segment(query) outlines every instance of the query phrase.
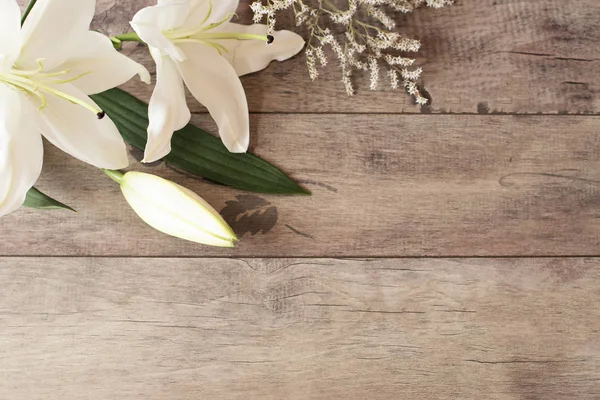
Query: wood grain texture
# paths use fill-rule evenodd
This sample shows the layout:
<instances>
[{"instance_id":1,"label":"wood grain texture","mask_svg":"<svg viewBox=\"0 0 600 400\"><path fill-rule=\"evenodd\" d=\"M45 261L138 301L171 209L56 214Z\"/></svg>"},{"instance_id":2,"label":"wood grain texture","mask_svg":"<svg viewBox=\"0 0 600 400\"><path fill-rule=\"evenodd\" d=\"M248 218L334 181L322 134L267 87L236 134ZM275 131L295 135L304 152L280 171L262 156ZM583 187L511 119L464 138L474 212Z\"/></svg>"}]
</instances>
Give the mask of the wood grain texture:
<instances>
[{"instance_id":1,"label":"wood grain texture","mask_svg":"<svg viewBox=\"0 0 600 400\"><path fill-rule=\"evenodd\" d=\"M188 176L162 165L131 167L165 176L199 193L221 211L243 239L236 250L212 249L167 237L146 226L126 205L115 184L98 171L46 145L45 167L39 188L78 209L79 213L21 210L0 220L0 400L108 399L185 400L207 399L362 400L421 399L563 400L600 398L600 258L427 258L345 260L328 258L196 258L192 257L395 256L599 256L600 116L397 115L403 113L600 114L600 60L600 3L596 0L463 0L444 10L423 10L400 19L401 31L424 42L418 62L425 68L424 83L434 103L419 109L401 92L361 90L356 98L346 100L333 66L315 84L308 81L302 56L243 79L251 110L252 146L256 153L286 170L314 193L313 198L249 195ZM98 0L93 28L112 35L127 32L134 12L155 0ZM142 46L127 46L126 52L155 70ZM152 89L133 81L124 88L146 100ZM195 124L216 132L208 115L194 115ZM241 21L248 21L248 8L240 7ZM205 112L192 100L193 111Z\"/></svg>"},{"instance_id":2,"label":"wood grain texture","mask_svg":"<svg viewBox=\"0 0 600 400\"><path fill-rule=\"evenodd\" d=\"M209 248L166 236L146 226L125 203L117 186L100 172L47 145L45 169L38 188L79 210L79 215L65 211L49 212L22 210L0 219L0 255L264 256L423 256L598 255L600 240L599 176L600 158L597 117L545 116L536 117L484 116L463 116L252 115L252 141L257 153L285 170L314 193L312 197L258 196L211 184L161 166L151 167L133 163L133 169L155 173L178 182L205 197L217 210L221 211L244 238L235 250ZM208 115L195 118L198 125L213 129Z\"/></svg>"},{"instance_id":3,"label":"wood grain texture","mask_svg":"<svg viewBox=\"0 0 600 400\"><path fill-rule=\"evenodd\" d=\"M56 259L0 259L0 384L0 398L13 400L100 399L194 400L199 399L433 399L597 399L600 395L600 311L596 304L600 293L600 259L487 259L424 260L240 259Z\"/></svg>"},{"instance_id":4,"label":"wood grain texture","mask_svg":"<svg viewBox=\"0 0 600 400\"><path fill-rule=\"evenodd\" d=\"M454 6L439 10L425 9L398 18L399 31L407 36L420 39L423 45L417 61L425 70L423 82L433 101L430 107L418 108L404 92L383 88L376 92L368 91L368 77L357 77L358 95L351 99L346 98L336 66L332 64L324 70L318 81L312 83L308 78L303 54L286 63L273 63L266 71L243 78L250 108L254 112L310 112L445 113L600 113L600 26L597 22L600 14L600 3L596 0L580 0L573 2L558 0L459 0ZM153 2L149 0L132 0L124 1L104 0L99 3L98 14L93 27L113 35L130 30L128 22L138 9ZM129 48L128 53L154 71L153 63L144 47ZM127 90L145 99L150 96L151 88L133 80L125 86ZM251 16L245 0L239 10L242 22L249 23ZM290 19L280 18L280 28L297 29ZM190 96L192 111L204 111Z\"/></svg>"}]
</instances>

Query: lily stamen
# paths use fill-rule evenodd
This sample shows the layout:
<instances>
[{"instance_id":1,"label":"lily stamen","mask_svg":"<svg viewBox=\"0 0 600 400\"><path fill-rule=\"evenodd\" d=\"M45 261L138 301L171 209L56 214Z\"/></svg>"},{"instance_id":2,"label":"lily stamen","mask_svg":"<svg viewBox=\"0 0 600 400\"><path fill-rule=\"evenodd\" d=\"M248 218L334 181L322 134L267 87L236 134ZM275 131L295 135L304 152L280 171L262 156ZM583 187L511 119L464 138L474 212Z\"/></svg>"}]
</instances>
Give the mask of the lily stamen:
<instances>
[{"instance_id":1,"label":"lily stamen","mask_svg":"<svg viewBox=\"0 0 600 400\"><path fill-rule=\"evenodd\" d=\"M43 69L43 62L42 64L43 59L39 59L37 60L38 68L34 70L24 70L20 71L20 70L11 69L11 72L13 72L18 75L23 76L31 76L39 74Z\"/></svg>"},{"instance_id":2,"label":"lily stamen","mask_svg":"<svg viewBox=\"0 0 600 400\"><path fill-rule=\"evenodd\" d=\"M163 32L164 35L175 43L200 42L207 44L214 48L221 54L227 52L225 47L214 42L216 40L260 40L272 45L274 39L273 35L263 35L243 33L227 32L219 32L209 33L209 31L226 23L231 19L234 13L230 13L220 20L220 21L205 25L206 21L209 19L212 12L212 2L209 0L209 8L207 13L202 22L191 28L178 30L172 30Z\"/></svg>"},{"instance_id":3,"label":"lily stamen","mask_svg":"<svg viewBox=\"0 0 600 400\"><path fill-rule=\"evenodd\" d=\"M234 13L229 13L221 20L217 22L212 23L201 29L200 32L205 31L218 27L227 22L235 15L238 15ZM208 19L208 18L209 17L205 18Z\"/></svg>"},{"instance_id":4,"label":"lily stamen","mask_svg":"<svg viewBox=\"0 0 600 400\"><path fill-rule=\"evenodd\" d=\"M39 88L58 97L62 98L70 102L81 106L89 110L99 117L97 119L102 119L105 115L104 111L87 103L86 102L68 94L55 89L49 86L42 84L38 84Z\"/></svg>"},{"instance_id":5,"label":"lily stamen","mask_svg":"<svg viewBox=\"0 0 600 400\"><path fill-rule=\"evenodd\" d=\"M8 84L16 88L24 91L38 98L41 103L39 110L45 109L47 102L45 94L50 94L70 102L81 106L97 115L99 119L103 118L105 114L102 110L76 97L48 85L59 85L74 82L89 73L83 73L71 78L60 80L49 80L47 79L71 73L69 69L52 73L42 73L43 67L41 58L38 62L38 69L34 70L25 70L11 69L7 72L0 72L0 81Z\"/></svg>"},{"instance_id":6,"label":"lily stamen","mask_svg":"<svg viewBox=\"0 0 600 400\"><path fill-rule=\"evenodd\" d=\"M274 42L274 37L271 35L264 35L241 33L232 33L221 32L217 33L205 33L195 34L191 36L177 38L172 40L174 43L201 42L216 48L220 53L227 52L224 46L214 42L214 40L260 40L270 45Z\"/></svg>"},{"instance_id":7,"label":"lily stamen","mask_svg":"<svg viewBox=\"0 0 600 400\"><path fill-rule=\"evenodd\" d=\"M192 36L191 38L198 39L202 40L202 39L225 40L231 39L244 40L260 40L265 42L269 42L270 40L269 36L274 39L271 35L263 35L243 33L220 33L205 33Z\"/></svg>"},{"instance_id":8,"label":"lily stamen","mask_svg":"<svg viewBox=\"0 0 600 400\"><path fill-rule=\"evenodd\" d=\"M200 32L203 32L217 27L221 25L230 20L233 14L229 14L224 17L220 22L212 23L206 26L204 25L210 16L210 10L209 13L201 23L191 28L183 30L178 30L167 32L165 32L165 36L170 37L174 39L188 37Z\"/></svg>"},{"instance_id":9,"label":"lily stamen","mask_svg":"<svg viewBox=\"0 0 600 400\"><path fill-rule=\"evenodd\" d=\"M51 81L48 83L55 84L64 84L73 82L79 79L84 76L88 75L90 73L88 72L84 73L82 73L72 78L61 80L57 80ZM52 74L53 76L57 76L62 73L58 73L56 74Z\"/></svg>"}]
</instances>

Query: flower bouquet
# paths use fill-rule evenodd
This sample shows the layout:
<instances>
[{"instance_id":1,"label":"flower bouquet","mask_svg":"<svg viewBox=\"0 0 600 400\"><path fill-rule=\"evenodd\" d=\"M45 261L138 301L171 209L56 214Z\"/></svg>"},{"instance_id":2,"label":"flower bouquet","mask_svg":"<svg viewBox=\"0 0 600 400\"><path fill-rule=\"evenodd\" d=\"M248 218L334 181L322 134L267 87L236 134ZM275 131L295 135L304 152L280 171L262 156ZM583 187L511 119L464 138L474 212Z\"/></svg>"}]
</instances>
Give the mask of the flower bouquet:
<instances>
[{"instance_id":1,"label":"flower bouquet","mask_svg":"<svg viewBox=\"0 0 600 400\"><path fill-rule=\"evenodd\" d=\"M327 51L331 51L338 60L347 94L354 95L352 70L368 70L371 90L378 86L380 65L386 65L392 87L398 87L400 77L404 86L418 104L426 102L417 85L420 69L408 70L414 61L401 53L418 50L418 42L397 34L390 13L411 11L422 3L436 8L448 4L450 0L345 0L343 8L326 0L318 0L311 4L298 0L270 0L252 3L255 24L245 25L232 22L239 7L238 0L162 0L137 12L130 23L133 31L110 37L89 29L95 10L96 0L31 0L23 12L16 0L0 0L0 215L8 214L22 205L40 209L73 209L34 188L42 169L43 149L42 136L54 145L74 157L98 168L119 185L127 202L147 224L169 235L208 245L230 247L238 240L235 233L217 212L198 195L174 183L148 173L119 171L130 166L125 143L145 151L142 162L149 163L162 159L184 171L218 183L253 192L280 194L310 194L273 165L247 152L250 128L248 107L240 76L261 70L274 60L283 61L305 49L309 75L314 79L318 76L317 61L322 67L327 64ZM148 105L117 88L136 76L148 85L153 81L145 67L120 52L124 42L135 42L147 47L156 65L155 86ZM206 108L217 125L220 139L189 123L191 114L186 101L185 88ZM307 43L297 32L275 30L277 14L291 10L297 25L307 25Z\"/></svg>"}]
</instances>

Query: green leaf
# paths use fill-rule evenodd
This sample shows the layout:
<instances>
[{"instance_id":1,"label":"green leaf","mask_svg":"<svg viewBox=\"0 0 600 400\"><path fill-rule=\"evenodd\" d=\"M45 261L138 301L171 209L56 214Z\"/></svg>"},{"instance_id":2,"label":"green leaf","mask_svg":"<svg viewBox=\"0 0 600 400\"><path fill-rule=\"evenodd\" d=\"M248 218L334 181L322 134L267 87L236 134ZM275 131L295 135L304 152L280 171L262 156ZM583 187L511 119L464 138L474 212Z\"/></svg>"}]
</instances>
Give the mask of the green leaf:
<instances>
[{"instance_id":1,"label":"green leaf","mask_svg":"<svg viewBox=\"0 0 600 400\"><path fill-rule=\"evenodd\" d=\"M25 202L23 204L24 207L47 210L64 209L76 212L76 210L48 196L40 191L34 187L33 187L28 191Z\"/></svg>"},{"instance_id":2,"label":"green leaf","mask_svg":"<svg viewBox=\"0 0 600 400\"><path fill-rule=\"evenodd\" d=\"M189 124L173 136L171 153L164 159L168 164L215 182L236 188L253 192L273 194L297 194L308 195L311 193L297 184L276 167L250 153L242 154L234 154L229 152L222 143L220 139L193 125ZM148 121L148 105L120 89L113 89L90 97L106 112L118 128L125 141L137 148L143 150L146 146Z\"/></svg>"},{"instance_id":3,"label":"green leaf","mask_svg":"<svg viewBox=\"0 0 600 400\"><path fill-rule=\"evenodd\" d=\"M26 19L31 11L37 0L31 0L28 5L24 13L23 14L21 21L21 25L23 25Z\"/></svg>"}]
</instances>

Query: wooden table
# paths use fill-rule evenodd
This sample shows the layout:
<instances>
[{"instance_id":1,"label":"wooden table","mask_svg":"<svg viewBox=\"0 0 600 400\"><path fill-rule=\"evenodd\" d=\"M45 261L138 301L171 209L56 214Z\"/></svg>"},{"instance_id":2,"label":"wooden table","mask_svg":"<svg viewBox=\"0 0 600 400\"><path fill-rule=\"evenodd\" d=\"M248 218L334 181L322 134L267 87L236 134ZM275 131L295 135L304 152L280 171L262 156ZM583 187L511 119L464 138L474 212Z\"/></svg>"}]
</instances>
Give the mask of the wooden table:
<instances>
[{"instance_id":1,"label":"wooden table","mask_svg":"<svg viewBox=\"0 0 600 400\"><path fill-rule=\"evenodd\" d=\"M315 84L308 81L302 56L243 79L251 108L252 151L282 168L314 193L312 197L282 197L250 194L214 185L160 165L148 167L132 161L132 168L161 175L197 191L232 220L244 239L235 250L212 249L167 237L146 226L126 205L116 186L99 171L47 146L40 188L78 209L79 213L21 210L0 220L0 400L103 399L187 400L212 399L600 399L600 2L596 0L461 0L452 8L422 11L403 18L402 31L423 41L424 82L434 102L420 109L399 91L369 92L363 82L357 97L346 99L335 68L328 69ZM134 11L152 0L101 0L93 27L108 34L124 33ZM194 123L214 131L214 123L194 101ZM127 52L154 69L143 47L130 46ZM125 89L147 100L151 89L132 82Z\"/></svg>"}]
</instances>

